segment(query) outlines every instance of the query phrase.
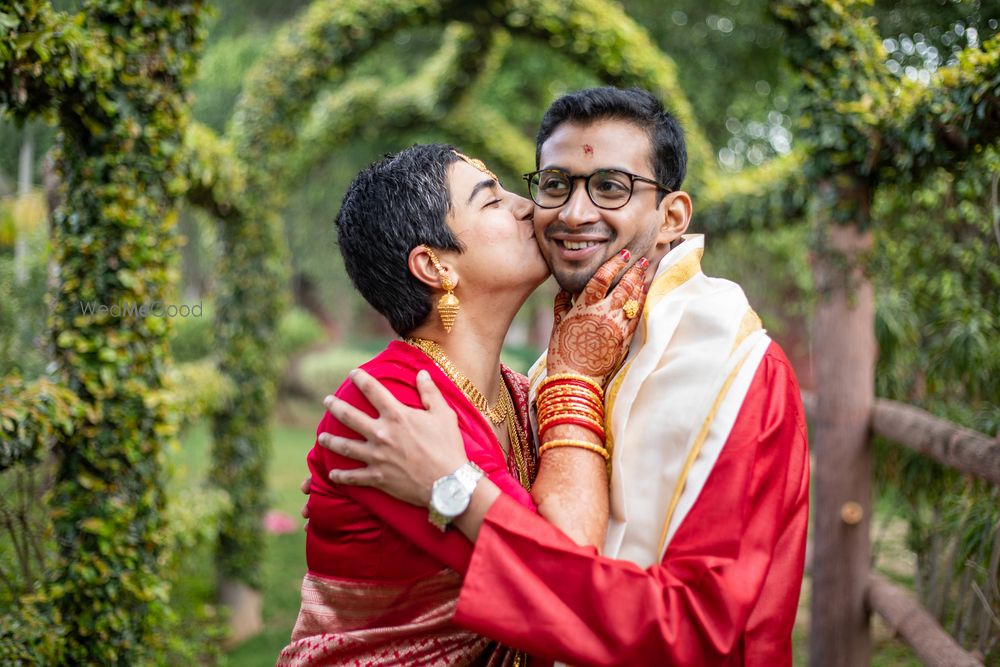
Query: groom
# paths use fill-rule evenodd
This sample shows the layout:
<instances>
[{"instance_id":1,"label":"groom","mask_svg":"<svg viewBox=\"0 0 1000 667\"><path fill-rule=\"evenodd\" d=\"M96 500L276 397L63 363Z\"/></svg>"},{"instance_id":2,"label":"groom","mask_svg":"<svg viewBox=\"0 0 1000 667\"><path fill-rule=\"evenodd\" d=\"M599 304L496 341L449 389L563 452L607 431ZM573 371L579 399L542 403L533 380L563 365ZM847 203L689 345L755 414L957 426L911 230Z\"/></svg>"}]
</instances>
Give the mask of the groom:
<instances>
[{"instance_id":1,"label":"groom","mask_svg":"<svg viewBox=\"0 0 1000 667\"><path fill-rule=\"evenodd\" d=\"M796 378L783 352L766 334L738 285L702 274L703 236L684 236L692 214L691 198L680 189L686 169L686 149L679 125L648 92L607 87L574 92L555 101L542 120L536 147L537 171L525 175L535 207L534 224L538 243L561 287L578 294L600 265L624 247L655 265L640 325L623 365L606 387L605 406L612 514L602 555L579 546L545 521L502 495L490 481L479 481L470 505L454 524L476 544L455 617L458 624L535 655L586 665L791 665L791 635L802 578L808 516L808 455L805 423ZM421 385L428 411L406 409L360 371L353 380L379 411L380 419L363 418L330 396L326 406L368 441L327 440L323 445L369 464L366 468L331 472L335 483L369 485L416 504L427 504L433 484L464 462L464 453L449 434L447 410L429 379ZM534 393L545 374L544 356L529 373Z\"/></svg>"}]
</instances>

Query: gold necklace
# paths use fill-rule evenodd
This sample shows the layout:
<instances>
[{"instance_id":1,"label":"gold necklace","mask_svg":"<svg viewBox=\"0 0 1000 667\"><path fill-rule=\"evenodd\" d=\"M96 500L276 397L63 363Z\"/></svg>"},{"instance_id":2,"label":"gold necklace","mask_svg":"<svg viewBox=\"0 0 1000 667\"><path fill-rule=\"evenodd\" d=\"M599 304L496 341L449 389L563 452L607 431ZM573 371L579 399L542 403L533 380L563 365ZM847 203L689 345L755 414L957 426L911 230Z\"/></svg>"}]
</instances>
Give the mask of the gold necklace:
<instances>
[{"instance_id":1,"label":"gold necklace","mask_svg":"<svg viewBox=\"0 0 1000 667\"><path fill-rule=\"evenodd\" d=\"M405 342L421 350L431 358L436 364L455 384L485 418L494 425L498 425L506 419L513 413L512 403L508 395L506 402L503 399L506 387L501 374L499 381L499 397L496 403L491 407L482 392L473 384L471 380L455 367L438 343L430 340L410 337L405 339Z\"/></svg>"},{"instance_id":2,"label":"gold necklace","mask_svg":"<svg viewBox=\"0 0 1000 667\"><path fill-rule=\"evenodd\" d=\"M531 488L531 478L525 458L525 445L519 428L516 423L516 413L510 393L506 383L502 381L501 398L504 403L504 408L507 413L506 422L508 432L510 453L515 465L515 469L519 482L523 488L530 492Z\"/></svg>"}]
</instances>

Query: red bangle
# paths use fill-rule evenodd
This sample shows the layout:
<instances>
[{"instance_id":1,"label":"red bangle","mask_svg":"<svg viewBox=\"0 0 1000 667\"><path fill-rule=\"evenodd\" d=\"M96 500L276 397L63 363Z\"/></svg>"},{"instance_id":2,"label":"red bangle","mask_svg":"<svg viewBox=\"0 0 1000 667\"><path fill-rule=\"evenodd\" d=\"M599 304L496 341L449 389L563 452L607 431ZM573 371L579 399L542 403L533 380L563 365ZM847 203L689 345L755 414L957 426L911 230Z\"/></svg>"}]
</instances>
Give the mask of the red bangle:
<instances>
[{"instance_id":1,"label":"red bangle","mask_svg":"<svg viewBox=\"0 0 1000 667\"><path fill-rule=\"evenodd\" d=\"M606 438L604 429L593 422L592 421L573 417L556 417L539 426L539 439L546 432L553 427L561 425L576 425L587 429L596 434L603 442Z\"/></svg>"}]
</instances>

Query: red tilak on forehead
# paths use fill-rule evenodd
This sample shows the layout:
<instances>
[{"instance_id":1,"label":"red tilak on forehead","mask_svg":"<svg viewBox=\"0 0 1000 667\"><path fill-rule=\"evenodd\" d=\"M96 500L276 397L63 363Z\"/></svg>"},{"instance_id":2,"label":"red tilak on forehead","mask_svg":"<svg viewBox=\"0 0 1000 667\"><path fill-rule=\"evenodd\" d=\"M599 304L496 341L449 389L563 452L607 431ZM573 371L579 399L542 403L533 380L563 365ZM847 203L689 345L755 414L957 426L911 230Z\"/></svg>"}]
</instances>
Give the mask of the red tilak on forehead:
<instances>
[{"instance_id":1,"label":"red tilak on forehead","mask_svg":"<svg viewBox=\"0 0 1000 667\"><path fill-rule=\"evenodd\" d=\"M592 146L588 144L584 144L582 148L585 155L592 156L594 152L593 148Z\"/></svg>"}]
</instances>

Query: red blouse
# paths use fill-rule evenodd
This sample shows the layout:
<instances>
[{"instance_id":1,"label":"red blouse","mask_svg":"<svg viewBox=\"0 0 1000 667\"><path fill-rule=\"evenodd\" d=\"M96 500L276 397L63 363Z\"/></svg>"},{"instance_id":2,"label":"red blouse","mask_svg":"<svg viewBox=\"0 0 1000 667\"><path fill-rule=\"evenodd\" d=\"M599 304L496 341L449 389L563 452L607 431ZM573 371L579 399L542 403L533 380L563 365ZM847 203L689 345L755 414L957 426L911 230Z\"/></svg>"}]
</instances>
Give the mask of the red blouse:
<instances>
[{"instance_id":1,"label":"red blouse","mask_svg":"<svg viewBox=\"0 0 1000 667\"><path fill-rule=\"evenodd\" d=\"M472 544L456 530L442 532L428 522L427 509L407 504L372 488L335 485L328 480L329 470L356 468L362 464L334 453L316 443L307 456L312 479L308 504L310 517L307 527L306 556L309 571L320 576L377 581L404 581L438 573L445 565L463 574L467 568L472 551ZM518 503L535 512L531 496L510 473L503 453L490 425L448 377L420 350L400 341L392 341L385 350L362 367L391 391L398 400L412 408L422 407L415 384L416 372L426 369L450 405L456 412L467 456L484 470L487 476ZM504 368L504 375L524 427L527 379ZM375 410L349 379L335 392L339 398L375 417ZM317 429L317 436L324 432L356 439L361 437L326 412Z\"/></svg>"}]
</instances>

